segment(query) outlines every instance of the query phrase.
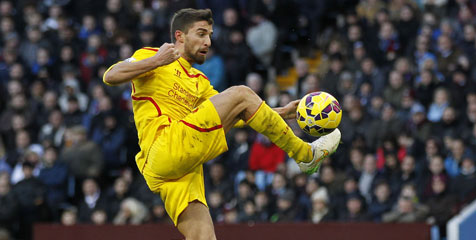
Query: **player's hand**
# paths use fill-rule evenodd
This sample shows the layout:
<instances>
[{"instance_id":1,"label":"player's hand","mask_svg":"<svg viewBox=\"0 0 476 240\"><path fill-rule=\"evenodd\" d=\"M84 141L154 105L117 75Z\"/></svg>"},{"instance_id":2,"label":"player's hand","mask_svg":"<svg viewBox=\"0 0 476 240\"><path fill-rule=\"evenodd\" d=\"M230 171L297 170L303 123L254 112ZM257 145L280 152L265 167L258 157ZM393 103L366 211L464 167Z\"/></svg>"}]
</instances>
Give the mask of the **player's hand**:
<instances>
[{"instance_id":1,"label":"player's hand","mask_svg":"<svg viewBox=\"0 0 476 240\"><path fill-rule=\"evenodd\" d=\"M282 108L281 116L285 119L291 119L296 117L296 113L297 107L300 101L301 100L295 100L293 101L292 101Z\"/></svg>"},{"instance_id":2,"label":"player's hand","mask_svg":"<svg viewBox=\"0 0 476 240\"><path fill-rule=\"evenodd\" d=\"M162 66L167 65L173 62L179 58L180 56L179 50L175 48L174 44L170 43L164 43L159 49L157 53L156 53L154 57L158 60L157 61L158 66Z\"/></svg>"}]
</instances>

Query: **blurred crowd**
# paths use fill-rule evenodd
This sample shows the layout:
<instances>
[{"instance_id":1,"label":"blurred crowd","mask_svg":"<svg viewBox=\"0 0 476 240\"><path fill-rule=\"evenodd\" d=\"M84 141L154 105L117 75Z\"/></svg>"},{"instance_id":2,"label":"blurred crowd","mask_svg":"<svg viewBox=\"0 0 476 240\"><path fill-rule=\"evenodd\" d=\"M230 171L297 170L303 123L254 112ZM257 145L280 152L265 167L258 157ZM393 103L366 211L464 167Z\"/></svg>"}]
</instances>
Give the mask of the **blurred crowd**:
<instances>
[{"instance_id":1,"label":"blurred crowd","mask_svg":"<svg viewBox=\"0 0 476 240\"><path fill-rule=\"evenodd\" d=\"M131 106L130 86L108 87L102 83L102 75L110 64L129 58L137 48L170 42L169 21L174 12L184 7L211 8L214 14L213 46L204 65L195 66L206 74L216 89L221 90L233 85L244 84L250 87L273 107L282 106L311 92L325 90L338 98L344 110L340 128L343 139L337 153L323 163L319 173L309 176L301 173L294 161L265 137L247 128L235 129L228 134L229 151L205 165L207 198L213 220L218 223L269 222L426 222L439 228L441 236L445 234L445 223L476 196L476 24L476 0L341 0L325 1L303 0L80 0L0 0L0 238L30 239L32 223L50 222L66 225L83 224L112 224L171 223L158 196L150 192L135 166L134 157L139 150ZM298 75L294 86L284 89L275 82L276 74L285 74L294 67ZM294 121L288 122L296 134L309 142L314 139L302 132ZM320 60L317 68L312 68L307 59Z\"/></svg>"}]
</instances>

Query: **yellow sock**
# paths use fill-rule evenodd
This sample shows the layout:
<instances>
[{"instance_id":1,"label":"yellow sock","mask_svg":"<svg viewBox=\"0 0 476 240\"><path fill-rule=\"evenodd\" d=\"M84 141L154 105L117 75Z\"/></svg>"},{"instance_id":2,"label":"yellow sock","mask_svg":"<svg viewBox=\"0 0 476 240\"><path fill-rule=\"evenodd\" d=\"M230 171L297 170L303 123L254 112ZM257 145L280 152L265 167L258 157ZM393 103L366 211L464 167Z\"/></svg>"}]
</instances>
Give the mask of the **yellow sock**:
<instances>
[{"instance_id":1,"label":"yellow sock","mask_svg":"<svg viewBox=\"0 0 476 240\"><path fill-rule=\"evenodd\" d=\"M266 136L275 144L287 153L292 158L297 162L308 162L312 160L312 151L310 145L297 137L278 113L272 109L263 101L257 110L246 123L249 126L258 132Z\"/></svg>"}]
</instances>

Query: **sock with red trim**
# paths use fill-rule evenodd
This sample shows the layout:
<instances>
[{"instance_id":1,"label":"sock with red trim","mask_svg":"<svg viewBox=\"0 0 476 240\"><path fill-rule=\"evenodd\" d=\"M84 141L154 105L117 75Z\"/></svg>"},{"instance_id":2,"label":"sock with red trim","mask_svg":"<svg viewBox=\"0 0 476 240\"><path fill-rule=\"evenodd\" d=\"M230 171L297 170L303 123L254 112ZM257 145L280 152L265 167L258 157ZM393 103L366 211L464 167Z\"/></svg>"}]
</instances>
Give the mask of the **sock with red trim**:
<instances>
[{"instance_id":1,"label":"sock with red trim","mask_svg":"<svg viewBox=\"0 0 476 240\"><path fill-rule=\"evenodd\" d=\"M256 131L266 136L275 144L287 153L292 158L297 162L310 162L312 159L312 153L311 146L296 136L280 115L269 107L264 101L259 107L255 113L246 123Z\"/></svg>"}]
</instances>

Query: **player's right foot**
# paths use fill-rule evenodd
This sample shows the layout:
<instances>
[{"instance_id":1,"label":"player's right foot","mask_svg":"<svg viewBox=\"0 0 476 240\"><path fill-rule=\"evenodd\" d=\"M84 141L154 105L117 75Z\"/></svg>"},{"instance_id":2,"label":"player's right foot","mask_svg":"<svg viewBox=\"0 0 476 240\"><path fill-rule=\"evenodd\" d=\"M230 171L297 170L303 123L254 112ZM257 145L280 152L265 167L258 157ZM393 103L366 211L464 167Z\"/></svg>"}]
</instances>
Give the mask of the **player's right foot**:
<instances>
[{"instance_id":1,"label":"player's right foot","mask_svg":"<svg viewBox=\"0 0 476 240\"><path fill-rule=\"evenodd\" d=\"M313 154L313 159L309 162L299 162L298 164L302 172L308 174L312 174L317 172L323 160L327 157L332 154L336 151L341 139L341 134L340 130L336 128L334 131L324 136L323 136L311 143L310 143Z\"/></svg>"}]
</instances>

